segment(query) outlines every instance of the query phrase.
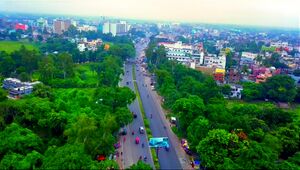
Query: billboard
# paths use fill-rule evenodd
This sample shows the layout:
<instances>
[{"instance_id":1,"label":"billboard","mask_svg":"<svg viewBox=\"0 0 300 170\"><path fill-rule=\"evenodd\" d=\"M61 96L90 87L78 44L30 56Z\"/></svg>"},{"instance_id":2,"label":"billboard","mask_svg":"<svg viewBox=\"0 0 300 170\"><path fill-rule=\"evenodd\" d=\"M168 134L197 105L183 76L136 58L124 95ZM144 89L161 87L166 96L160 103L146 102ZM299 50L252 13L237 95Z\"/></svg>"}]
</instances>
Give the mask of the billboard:
<instances>
[{"instance_id":1,"label":"billboard","mask_svg":"<svg viewBox=\"0 0 300 170\"><path fill-rule=\"evenodd\" d=\"M166 137L161 137L157 138L150 138L149 143L149 147L156 148L169 148L169 139Z\"/></svg>"}]
</instances>

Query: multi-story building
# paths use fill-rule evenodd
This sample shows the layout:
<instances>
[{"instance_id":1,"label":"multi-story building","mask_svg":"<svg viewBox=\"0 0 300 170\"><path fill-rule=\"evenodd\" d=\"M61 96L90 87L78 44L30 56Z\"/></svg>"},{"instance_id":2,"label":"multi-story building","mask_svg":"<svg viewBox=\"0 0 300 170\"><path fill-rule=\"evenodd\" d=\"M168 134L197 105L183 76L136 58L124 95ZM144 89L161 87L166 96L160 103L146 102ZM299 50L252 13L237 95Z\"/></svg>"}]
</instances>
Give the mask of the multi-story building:
<instances>
[{"instance_id":1,"label":"multi-story building","mask_svg":"<svg viewBox=\"0 0 300 170\"><path fill-rule=\"evenodd\" d=\"M83 26L77 27L77 30L81 32L83 31L84 32L92 31L96 32L97 31L97 27L96 26L84 25Z\"/></svg>"},{"instance_id":2,"label":"multi-story building","mask_svg":"<svg viewBox=\"0 0 300 170\"><path fill-rule=\"evenodd\" d=\"M71 25L71 21L69 20L55 20L53 24L53 33L57 34L61 34L69 29L70 25Z\"/></svg>"},{"instance_id":3,"label":"multi-story building","mask_svg":"<svg viewBox=\"0 0 300 170\"><path fill-rule=\"evenodd\" d=\"M37 21L37 26L40 28L44 28L48 26L48 22L47 19L41 18L40 17Z\"/></svg>"},{"instance_id":4,"label":"multi-story building","mask_svg":"<svg viewBox=\"0 0 300 170\"><path fill-rule=\"evenodd\" d=\"M240 61L240 65L250 65L255 63L255 60L258 55L259 54L256 54L248 52L242 52L241 58Z\"/></svg>"},{"instance_id":5,"label":"multi-story building","mask_svg":"<svg viewBox=\"0 0 300 170\"><path fill-rule=\"evenodd\" d=\"M127 33L129 29L130 26L124 21L122 21L118 23L111 23L107 22L103 24L103 28L102 30L103 34L107 34L110 33L114 36L119 35L123 35Z\"/></svg>"},{"instance_id":6,"label":"multi-story building","mask_svg":"<svg viewBox=\"0 0 300 170\"><path fill-rule=\"evenodd\" d=\"M185 64L192 63L190 62L196 61L197 63L197 65L200 61L201 55L197 49L193 46L192 45L184 44L180 41L179 41L175 43L171 43L163 42L159 43L159 45L163 45L166 49L166 57L170 60L176 60Z\"/></svg>"},{"instance_id":7,"label":"multi-story building","mask_svg":"<svg viewBox=\"0 0 300 170\"><path fill-rule=\"evenodd\" d=\"M214 67L218 68L225 69L226 63L226 58L225 54L220 55L218 56L215 54L208 54L208 55L204 57L204 65L208 67Z\"/></svg>"},{"instance_id":8,"label":"multi-story building","mask_svg":"<svg viewBox=\"0 0 300 170\"><path fill-rule=\"evenodd\" d=\"M10 97L17 98L18 98L24 95L30 94L32 91L34 86L40 83L39 81L33 82L22 82L18 79L14 78L5 78L3 82L3 88L9 90L9 93Z\"/></svg>"},{"instance_id":9,"label":"multi-story building","mask_svg":"<svg viewBox=\"0 0 300 170\"><path fill-rule=\"evenodd\" d=\"M108 22L104 23L103 24L103 29L102 30L103 34L107 34L110 33L110 23Z\"/></svg>"}]
</instances>

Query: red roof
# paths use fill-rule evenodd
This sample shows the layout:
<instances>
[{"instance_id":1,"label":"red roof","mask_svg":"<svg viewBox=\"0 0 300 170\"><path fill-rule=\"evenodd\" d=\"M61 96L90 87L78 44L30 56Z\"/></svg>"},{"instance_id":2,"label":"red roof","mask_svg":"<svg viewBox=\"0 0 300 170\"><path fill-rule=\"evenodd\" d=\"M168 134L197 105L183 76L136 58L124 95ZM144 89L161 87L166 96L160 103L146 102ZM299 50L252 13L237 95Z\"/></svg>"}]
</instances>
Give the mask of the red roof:
<instances>
[{"instance_id":1,"label":"red roof","mask_svg":"<svg viewBox=\"0 0 300 170\"><path fill-rule=\"evenodd\" d=\"M15 29L18 30L23 30L23 31L27 30L27 25L19 23L15 25Z\"/></svg>"}]
</instances>

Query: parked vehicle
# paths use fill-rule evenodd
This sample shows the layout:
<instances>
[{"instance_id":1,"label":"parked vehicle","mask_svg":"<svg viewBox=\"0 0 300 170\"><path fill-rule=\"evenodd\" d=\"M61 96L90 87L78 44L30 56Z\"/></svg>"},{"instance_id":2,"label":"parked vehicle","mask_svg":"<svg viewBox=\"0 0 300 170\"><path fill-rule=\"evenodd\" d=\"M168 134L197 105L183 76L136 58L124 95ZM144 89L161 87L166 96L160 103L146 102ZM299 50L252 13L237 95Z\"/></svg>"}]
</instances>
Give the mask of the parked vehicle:
<instances>
[{"instance_id":1,"label":"parked vehicle","mask_svg":"<svg viewBox=\"0 0 300 170\"><path fill-rule=\"evenodd\" d=\"M120 135L127 135L127 130L124 128L122 128L120 132Z\"/></svg>"},{"instance_id":2,"label":"parked vehicle","mask_svg":"<svg viewBox=\"0 0 300 170\"><path fill-rule=\"evenodd\" d=\"M140 134L144 134L144 130L145 132L144 127L140 126L142 127L139 127L139 130Z\"/></svg>"}]
</instances>

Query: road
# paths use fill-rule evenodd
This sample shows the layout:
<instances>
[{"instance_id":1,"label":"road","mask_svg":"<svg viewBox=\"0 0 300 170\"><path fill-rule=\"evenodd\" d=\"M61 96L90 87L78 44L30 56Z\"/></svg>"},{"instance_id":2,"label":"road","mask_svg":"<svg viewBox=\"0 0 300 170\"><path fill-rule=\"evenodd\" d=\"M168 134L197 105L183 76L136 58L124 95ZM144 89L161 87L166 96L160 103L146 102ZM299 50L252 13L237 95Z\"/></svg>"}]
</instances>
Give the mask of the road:
<instances>
[{"instance_id":1,"label":"road","mask_svg":"<svg viewBox=\"0 0 300 170\"><path fill-rule=\"evenodd\" d=\"M160 103L159 98L156 92L151 89L150 82L150 78L145 76L142 68L137 66L136 73L136 79L140 93L140 94L145 111L146 115L150 121L150 129L151 127L153 137L168 137L170 145L170 151L165 151L164 149L160 149L158 153L158 157L161 169L192 169L188 162L188 158L181 147L178 139L175 134L171 130L170 125L166 118ZM150 117L152 113L152 118ZM139 49L139 47L136 48Z\"/></svg>"},{"instance_id":2,"label":"road","mask_svg":"<svg viewBox=\"0 0 300 170\"><path fill-rule=\"evenodd\" d=\"M145 76L141 66L136 65L136 80L138 87L145 112L147 117L150 121L150 126L152 133L153 137L168 137L169 139L170 148L168 152L163 149L159 149L158 153L158 157L161 169L192 169L189 164L187 156L184 152L177 137L171 130L160 103L159 98L156 92L151 90L150 83L150 78ZM136 99L128 108L139 116L129 125L126 127L128 131L125 142L121 137L121 144L122 146L120 150L124 153L122 157L123 161L123 168L126 168L133 164L137 162L140 156L146 155L148 158L147 162L154 168L152 157L150 155L150 151L147 139L146 134L137 134L139 126L144 126L139 106ZM125 73L121 82L121 85L130 87L134 92L134 87L132 73L132 63L126 63L124 67L125 69ZM136 59L138 60L144 55L142 51L147 47L147 44L142 44L138 43L140 44L136 44ZM140 136L141 142L145 144L144 148L141 147L141 144L137 145L134 142L136 136ZM135 136L131 135L132 130L134 130ZM130 84L126 84L127 81Z\"/></svg>"},{"instance_id":3,"label":"road","mask_svg":"<svg viewBox=\"0 0 300 170\"><path fill-rule=\"evenodd\" d=\"M129 109L133 112L137 114L137 118L134 119L132 123L126 126L127 131L128 133L120 139L121 144L121 148L118 151L123 153L121 157L122 163L122 168L127 168L138 161L140 156L144 157L146 155L147 159L146 163L150 164L154 169L154 165L153 161L148 144L146 133L145 131L145 134L141 134L137 131L141 126L145 127L143 121L139 106L137 99L135 99L133 103L130 104ZM132 72L132 64L128 63L124 65L124 76L122 77L121 86L125 86L129 87L134 92L134 88ZM140 144L135 144L135 140L136 136L140 138ZM139 55L141 50L140 48L138 52L137 50L137 55ZM144 143L145 147L142 147L141 143ZM132 131L134 131L134 135L132 135ZM129 84L125 83L129 81Z\"/></svg>"}]
</instances>

